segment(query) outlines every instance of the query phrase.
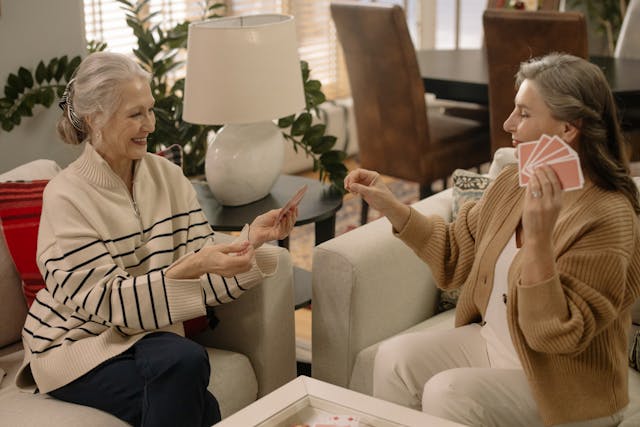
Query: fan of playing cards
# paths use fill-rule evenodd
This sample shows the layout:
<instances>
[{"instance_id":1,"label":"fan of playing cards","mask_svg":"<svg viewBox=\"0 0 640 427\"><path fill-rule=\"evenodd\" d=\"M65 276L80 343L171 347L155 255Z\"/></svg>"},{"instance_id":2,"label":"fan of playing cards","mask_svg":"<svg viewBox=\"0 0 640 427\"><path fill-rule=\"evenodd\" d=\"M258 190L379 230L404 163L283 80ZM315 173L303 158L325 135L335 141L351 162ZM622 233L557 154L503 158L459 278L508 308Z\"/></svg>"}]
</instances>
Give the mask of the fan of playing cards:
<instances>
[{"instance_id":1,"label":"fan of playing cards","mask_svg":"<svg viewBox=\"0 0 640 427\"><path fill-rule=\"evenodd\" d=\"M584 180L578 155L570 146L557 136L542 135L538 141L517 144L518 155L519 177L519 182L520 186L526 186L530 178L534 173L536 167L546 164L550 166L556 173L564 191L576 190L582 188L584 184Z\"/></svg>"}]
</instances>

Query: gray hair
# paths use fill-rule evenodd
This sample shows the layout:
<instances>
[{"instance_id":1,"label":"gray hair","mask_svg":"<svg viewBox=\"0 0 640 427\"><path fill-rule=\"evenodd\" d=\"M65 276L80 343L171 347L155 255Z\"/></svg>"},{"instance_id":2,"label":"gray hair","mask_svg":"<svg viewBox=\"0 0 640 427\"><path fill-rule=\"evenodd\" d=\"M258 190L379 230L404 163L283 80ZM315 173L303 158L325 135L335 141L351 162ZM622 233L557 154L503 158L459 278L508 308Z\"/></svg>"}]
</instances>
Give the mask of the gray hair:
<instances>
[{"instance_id":1,"label":"gray hair","mask_svg":"<svg viewBox=\"0 0 640 427\"><path fill-rule=\"evenodd\" d=\"M109 120L121 102L121 85L135 77L150 82L151 75L140 67L134 60L125 55L111 52L97 52L89 55L81 63L75 73L75 77L68 84L60 104L63 112L58 122L57 129L59 136L68 144L78 144L82 142L88 137L91 130L100 130ZM93 129L90 129L87 119L92 118Z\"/></svg>"},{"instance_id":2,"label":"gray hair","mask_svg":"<svg viewBox=\"0 0 640 427\"><path fill-rule=\"evenodd\" d=\"M580 137L577 149L584 172L597 186L609 191L620 191L628 198L637 213L640 213L637 188L629 174L629 148L621 132L617 109L611 90L604 74L599 67L581 58L566 54L553 53L522 63L516 77L516 87L520 86L525 79L534 82L551 114L555 119L571 123L579 129Z\"/></svg>"}]
</instances>

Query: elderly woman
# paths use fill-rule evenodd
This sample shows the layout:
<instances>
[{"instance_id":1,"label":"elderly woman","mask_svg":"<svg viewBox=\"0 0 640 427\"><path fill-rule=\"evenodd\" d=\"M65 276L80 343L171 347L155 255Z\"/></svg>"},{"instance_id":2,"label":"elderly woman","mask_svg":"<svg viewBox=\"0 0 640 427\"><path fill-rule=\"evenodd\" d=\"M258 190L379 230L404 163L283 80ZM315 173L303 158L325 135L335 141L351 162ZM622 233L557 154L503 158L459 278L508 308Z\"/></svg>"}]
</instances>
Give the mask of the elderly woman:
<instances>
[{"instance_id":1,"label":"elderly woman","mask_svg":"<svg viewBox=\"0 0 640 427\"><path fill-rule=\"evenodd\" d=\"M91 54L82 62L64 94L58 132L67 144L85 143L82 155L52 180L45 189L38 242L37 261L47 286L37 294L24 326L25 360L17 381L23 388L34 382L39 391L62 400L101 409L133 425L168 426L208 426L220 420L218 402L207 389L211 367L204 348L183 337L183 321L203 315L208 307L235 300L277 269L276 249L261 246L264 242L286 237L295 223L297 209L289 211L278 221L279 210L270 211L253 220L246 240L231 244L216 244L213 233L198 204L196 194L180 168L159 156L146 153L147 137L155 130L154 101L149 84L150 75L125 55L104 52Z\"/></svg>"},{"instance_id":2,"label":"elderly woman","mask_svg":"<svg viewBox=\"0 0 640 427\"><path fill-rule=\"evenodd\" d=\"M504 130L512 135L513 145L538 139L542 134L557 135L578 152L586 182L582 189L564 193L553 169L547 164L535 170L525 189L519 186L517 166L506 167L478 202L465 203L454 223L447 224L439 217L426 217L396 200L373 171L356 170L347 177L344 185L388 217L398 237L429 265L440 287L446 290L463 286L456 311L455 330L418 332L399 336L380 345L374 367L374 395L472 426L617 426L628 403L626 334L630 325L630 306L640 294L640 240L638 191L628 172L628 162L612 94L600 69L588 62L570 55L553 54L522 63L516 79L518 89L513 112L504 123Z\"/></svg>"}]
</instances>

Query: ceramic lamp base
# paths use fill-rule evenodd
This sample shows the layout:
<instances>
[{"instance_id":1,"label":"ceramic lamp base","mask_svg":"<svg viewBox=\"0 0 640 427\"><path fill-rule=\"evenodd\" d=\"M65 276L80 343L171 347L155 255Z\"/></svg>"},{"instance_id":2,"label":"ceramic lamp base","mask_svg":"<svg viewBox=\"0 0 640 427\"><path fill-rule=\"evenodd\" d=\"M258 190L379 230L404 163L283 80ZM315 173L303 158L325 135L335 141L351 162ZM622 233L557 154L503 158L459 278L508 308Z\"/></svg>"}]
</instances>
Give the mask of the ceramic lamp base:
<instances>
[{"instance_id":1,"label":"ceramic lamp base","mask_svg":"<svg viewBox=\"0 0 640 427\"><path fill-rule=\"evenodd\" d=\"M284 139L280 130L272 121L251 124L235 124L225 125L213 138L209 143L205 163L205 170L207 182L216 200L226 206L237 206L251 203L268 195L275 182L281 174L284 158Z\"/></svg>"}]
</instances>

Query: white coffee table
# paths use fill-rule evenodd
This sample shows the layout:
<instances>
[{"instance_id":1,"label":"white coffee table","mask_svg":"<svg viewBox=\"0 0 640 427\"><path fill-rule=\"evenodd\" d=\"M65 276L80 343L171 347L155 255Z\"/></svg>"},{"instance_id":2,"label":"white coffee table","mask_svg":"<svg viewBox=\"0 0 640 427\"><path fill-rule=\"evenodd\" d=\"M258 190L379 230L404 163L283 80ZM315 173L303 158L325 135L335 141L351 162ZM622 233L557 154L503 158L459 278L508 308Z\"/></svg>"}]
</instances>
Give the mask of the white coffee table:
<instances>
[{"instance_id":1,"label":"white coffee table","mask_svg":"<svg viewBox=\"0 0 640 427\"><path fill-rule=\"evenodd\" d=\"M361 427L396 427L400 426L431 427L458 427L462 425L398 405L304 376L300 376L295 379L218 423L215 427L245 427L249 426L272 427L290 427L297 424L310 424L327 420L330 415L351 415L359 417Z\"/></svg>"}]
</instances>

